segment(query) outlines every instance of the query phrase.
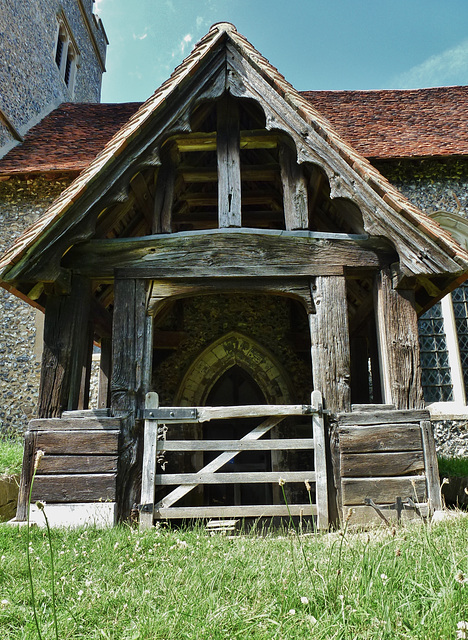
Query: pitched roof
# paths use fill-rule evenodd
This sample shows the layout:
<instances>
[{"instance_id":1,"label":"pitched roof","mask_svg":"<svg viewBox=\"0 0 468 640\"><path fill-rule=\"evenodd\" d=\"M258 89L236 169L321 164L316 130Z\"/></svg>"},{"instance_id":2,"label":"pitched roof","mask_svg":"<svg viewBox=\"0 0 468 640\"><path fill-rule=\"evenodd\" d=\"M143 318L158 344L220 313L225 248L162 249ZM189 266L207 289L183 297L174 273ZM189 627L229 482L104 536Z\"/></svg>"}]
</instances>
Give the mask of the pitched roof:
<instances>
[{"instance_id":1,"label":"pitched roof","mask_svg":"<svg viewBox=\"0 0 468 640\"><path fill-rule=\"evenodd\" d=\"M464 155L468 155L468 86L453 86L424 89L405 90L349 91L306 91L302 93L314 107L329 119L336 131L346 139L360 153L366 157L378 159Z\"/></svg>"},{"instance_id":2,"label":"pitched roof","mask_svg":"<svg viewBox=\"0 0 468 640\"><path fill-rule=\"evenodd\" d=\"M314 108L327 117L335 130L360 153L366 158L377 159L439 157L468 155L468 85L410 90L345 91L308 91L300 92ZM105 104L77 103L64 103L46 117L26 134L24 142L11 150L0 162L0 175L8 175L55 172L79 172L85 169L110 139L143 104L138 102Z\"/></svg>"},{"instance_id":3,"label":"pitched roof","mask_svg":"<svg viewBox=\"0 0 468 640\"><path fill-rule=\"evenodd\" d=\"M452 271L467 269L468 255L448 233L400 194L372 165L335 131L329 120L317 110L305 96L296 91L276 69L229 23L220 23L213 26L165 83L147 100L121 129L116 133L93 161L58 198L44 215L22 235L0 261L0 270L6 275L6 270L18 262L26 251L30 250L48 230L72 208L104 169L109 170L130 143L137 138L156 111L160 111L171 96L181 89L220 42L227 38L262 78L309 127L319 136L321 145L326 144L340 161L346 164L380 200L381 206L386 207L401 219L407 219L414 230L419 229L433 244L433 252L437 245L460 266L456 269L452 266Z\"/></svg>"}]
</instances>

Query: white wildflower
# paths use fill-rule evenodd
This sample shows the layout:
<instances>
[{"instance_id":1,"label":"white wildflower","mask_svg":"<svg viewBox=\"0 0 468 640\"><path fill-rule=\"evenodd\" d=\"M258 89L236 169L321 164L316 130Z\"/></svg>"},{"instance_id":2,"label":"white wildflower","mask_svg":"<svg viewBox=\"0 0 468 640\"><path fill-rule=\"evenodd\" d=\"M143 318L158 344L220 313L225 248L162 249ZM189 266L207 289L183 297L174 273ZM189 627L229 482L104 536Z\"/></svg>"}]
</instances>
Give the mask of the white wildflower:
<instances>
[{"instance_id":1,"label":"white wildflower","mask_svg":"<svg viewBox=\"0 0 468 640\"><path fill-rule=\"evenodd\" d=\"M296 610L295 609L291 609L288 611L288 615L292 615L291 616L296 614Z\"/></svg>"},{"instance_id":2,"label":"white wildflower","mask_svg":"<svg viewBox=\"0 0 468 640\"><path fill-rule=\"evenodd\" d=\"M79 590L77 593L77 594L80 598L82 596L84 592L83 590Z\"/></svg>"},{"instance_id":3,"label":"white wildflower","mask_svg":"<svg viewBox=\"0 0 468 640\"><path fill-rule=\"evenodd\" d=\"M388 576L384 573L382 573L381 572L380 577L384 583L388 580Z\"/></svg>"},{"instance_id":4,"label":"white wildflower","mask_svg":"<svg viewBox=\"0 0 468 640\"><path fill-rule=\"evenodd\" d=\"M278 481L279 486L284 486L285 482L285 480L284 479L280 477Z\"/></svg>"},{"instance_id":5,"label":"white wildflower","mask_svg":"<svg viewBox=\"0 0 468 640\"><path fill-rule=\"evenodd\" d=\"M456 634L457 639L459 639L464 640L468 638L468 622L466 621L459 621L457 624L457 636Z\"/></svg>"},{"instance_id":6,"label":"white wildflower","mask_svg":"<svg viewBox=\"0 0 468 640\"><path fill-rule=\"evenodd\" d=\"M468 583L468 579L462 571L458 571L455 577L456 582L463 585Z\"/></svg>"},{"instance_id":7,"label":"white wildflower","mask_svg":"<svg viewBox=\"0 0 468 640\"><path fill-rule=\"evenodd\" d=\"M301 603L305 605L308 605L309 603L309 601L307 597L303 596L301 598Z\"/></svg>"},{"instance_id":8,"label":"white wildflower","mask_svg":"<svg viewBox=\"0 0 468 640\"><path fill-rule=\"evenodd\" d=\"M3 599L0 601L0 605L3 607L7 607L10 603L7 599Z\"/></svg>"}]
</instances>

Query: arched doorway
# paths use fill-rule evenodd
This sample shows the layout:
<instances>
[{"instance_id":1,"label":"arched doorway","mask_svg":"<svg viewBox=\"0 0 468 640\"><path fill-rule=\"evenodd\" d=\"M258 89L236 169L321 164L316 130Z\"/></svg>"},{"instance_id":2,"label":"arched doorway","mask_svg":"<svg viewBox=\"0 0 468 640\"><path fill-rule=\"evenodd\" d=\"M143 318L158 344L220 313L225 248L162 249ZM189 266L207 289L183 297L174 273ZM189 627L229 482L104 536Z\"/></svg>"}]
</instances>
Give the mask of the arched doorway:
<instances>
[{"instance_id":1,"label":"arched doorway","mask_svg":"<svg viewBox=\"0 0 468 640\"><path fill-rule=\"evenodd\" d=\"M229 406L266 404L266 399L260 388L249 373L239 366L235 364L221 376L212 388L207 398L206 404L210 406ZM205 485L205 501L208 506L227 505L268 504L272 502L272 495L271 486L266 484L226 484L222 485ZM239 418L232 420L216 420L203 424L203 440L239 440L256 426L258 419L252 418ZM220 471L225 473L236 472L265 472L271 470L271 453L264 451L250 451L241 453L223 467ZM203 461L206 465L217 456L214 452L205 452Z\"/></svg>"}]
</instances>

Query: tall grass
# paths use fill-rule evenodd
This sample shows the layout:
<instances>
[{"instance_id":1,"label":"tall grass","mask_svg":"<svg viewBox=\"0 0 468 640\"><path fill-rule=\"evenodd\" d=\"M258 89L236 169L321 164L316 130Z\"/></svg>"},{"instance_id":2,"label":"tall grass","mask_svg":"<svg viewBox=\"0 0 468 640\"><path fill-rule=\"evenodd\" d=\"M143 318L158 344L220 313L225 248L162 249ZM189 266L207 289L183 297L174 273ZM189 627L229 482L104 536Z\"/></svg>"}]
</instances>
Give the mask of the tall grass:
<instances>
[{"instance_id":1,"label":"tall grass","mask_svg":"<svg viewBox=\"0 0 468 640\"><path fill-rule=\"evenodd\" d=\"M5 475L12 475L20 473L21 469L23 453L23 440L21 437L10 439L0 439L0 476Z\"/></svg>"},{"instance_id":2,"label":"tall grass","mask_svg":"<svg viewBox=\"0 0 468 640\"><path fill-rule=\"evenodd\" d=\"M439 456L438 461L439 473L441 478L460 477L468 477L468 457L457 456L453 457L447 457Z\"/></svg>"},{"instance_id":3,"label":"tall grass","mask_svg":"<svg viewBox=\"0 0 468 640\"><path fill-rule=\"evenodd\" d=\"M201 527L176 531L162 528L144 531L122 527L106 530L54 530L51 534L56 554L55 565L58 626L61 639L158 640L225 640L237 638L253 640L342 639L421 639L446 640L455 638L458 622L468 620L468 516L461 516L432 526L417 522L399 529L379 528L367 533L348 532L299 536L288 532L264 535L208 536ZM7 640L37 640L33 619L24 558L24 547L27 533L24 528L0 527L0 638ZM48 584L50 567L47 531L35 529L30 532L31 559L38 611L42 613L44 639L53 637L52 597Z\"/></svg>"}]
</instances>

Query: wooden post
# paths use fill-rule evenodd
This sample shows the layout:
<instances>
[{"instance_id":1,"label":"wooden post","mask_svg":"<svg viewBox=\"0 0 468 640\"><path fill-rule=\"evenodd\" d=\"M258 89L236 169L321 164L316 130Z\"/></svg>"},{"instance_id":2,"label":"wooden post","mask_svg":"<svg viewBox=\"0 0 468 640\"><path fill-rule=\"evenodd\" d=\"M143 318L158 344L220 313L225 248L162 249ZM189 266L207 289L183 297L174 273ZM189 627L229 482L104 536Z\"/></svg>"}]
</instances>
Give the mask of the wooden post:
<instances>
[{"instance_id":1,"label":"wooden post","mask_svg":"<svg viewBox=\"0 0 468 640\"><path fill-rule=\"evenodd\" d=\"M63 411L77 409L78 405L83 366L85 362L90 306L91 289L89 280L81 276L72 277L71 294L62 296L55 295L49 297L46 303L44 334L44 339L38 409L38 417L60 417Z\"/></svg>"},{"instance_id":2,"label":"wooden post","mask_svg":"<svg viewBox=\"0 0 468 640\"><path fill-rule=\"evenodd\" d=\"M309 313L313 380L314 389L319 390L322 394L324 400L325 408L333 412L349 411L351 406L350 384L350 350L345 276L320 276L315 279L311 292L316 312Z\"/></svg>"},{"instance_id":3,"label":"wooden post","mask_svg":"<svg viewBox=\"0 0 468 640\"><path fill-rule=\"evenodd\" d=\"M89 405L89 401L91 377L92 361L94 342L94 329L92 323L89 323L88 330L87 343L85 346L85 356L82 368L82 373L79 394L78 405L77 409L88 409Z\"/></svg>"},{"instance_id":4,"label":"wooden post","mask_svg":"<svg viewBox=\"0 0 468 640\"><path fill-rule=\"evenodd\" d=\"M146 304L145 281L140 279L123 279L115 278L114 290L113 335L113 359L111 383L111 407L113 415L126 417L122 422L117 481L117 507L119 520L127 518L134 503L138 502L139 483L138 478L141 462L141 450L136 425L138 411L144 406L144 384L142 367L145 353L145 330Z\"/></svg>"},{"instance_id":5,"label":"wooden post","mask_svg":"<svg viewBox=\"0 0 468 640\"><path fill-rule=\"evenodd\" d=\"M308 217L308 196L307 185L302 166L297 163L296 154L288 145L284 144L280 150L279 158L281 167L281 176L283 188L283 195L285 226L287 230L307 229L309 224Z\"/></svg>"},{"instance_id":6,"label":"wooden post","mask_svg":"<svg viewBox=\"0 0 468 640\"><path fill-rule=\"evenodd\" d=\"M313 414L314 462L314 467L316 475L316 491L317 521L318 529L323 530L329 529L328 490L326 457L326 444L324 420L323 415L322 396L319 390L312 391L311 404L318 412Z\"/></svg>"},{"instance_id":7,"label":"wooden post","mask_svg":"<svg viewBox=\"0 0 468 640\"><path fill-rule=\"evenodd\" d=\"M106 408L110 406L110 382L112 353L112 342L110 338L106 337L101 337L101 353L100 362L99 385L98 408Z\"/></svg>"},{"instance_id":8,"label":"wooden post","mask_svg":"<svg viewBox=\"0 0 468 640\"><path fill-rule=\"evenodd\" d=\"M17 506L16 521L26 521L27 519L29 504L29 497L34 468L37 443L37 432L28 430L25 435L22 470L21 474L20 483Z\"/></svg>"},{"instance_id":9,"label":"wooden post","mask_svg":"<svg viewBox=\"0 0 468 640\"><path fill-rule=\"evenodd\" d=\"M427 490L427 498L429 510L431 514L436 510L442 509L441 492L437 456L432 426L430 420L423 420L421 423L421 430L423 449Z\"/></svg>"},{"instance_id":10,"label":"wooden post","mask_svg":"<svg viewBox=\"0 0 468 640\"><path fill-rule=\"evenodd\" d=\"M379 358L384 398L384 403L395 405L396 409L419 409L424 407L424 402L421 381L421 373L417 315L415 310L414 291L410 290L396 290L392 288L392 281L389 268L381 270L375 280L375 300L377 331L379 350Z\"/></svg>"},{"instance_id":11,"label":"wooden post","mask_svg":"<svg viewBox=\"0 0 468 640\"><path fill-rule=\"evenodd\" d=\"M217 155L218 177L218 205L219 227L241 227L241 185L239 115L237 103L226 94L218 103L217 118Z\"/></svg>"},{"instance_id":12,"label":"wooden post","mask_svg":"<svg viewBox=\"0 0 468 640\"><path fill-rule=\"evenodd\" d=\"M144 511L140 512L140 516L139 523L141 528L147 529L153 527L154 513L155 481L156 475L157 445L158 422L155 420L145 420L144 431L144 442L143 455L142 476L141 499L142 505L151 505ZM155 409L159 407L159 401L158 394L154 392L148 392L146 396L145 409Z\"/></svg>"}]
</instances>

